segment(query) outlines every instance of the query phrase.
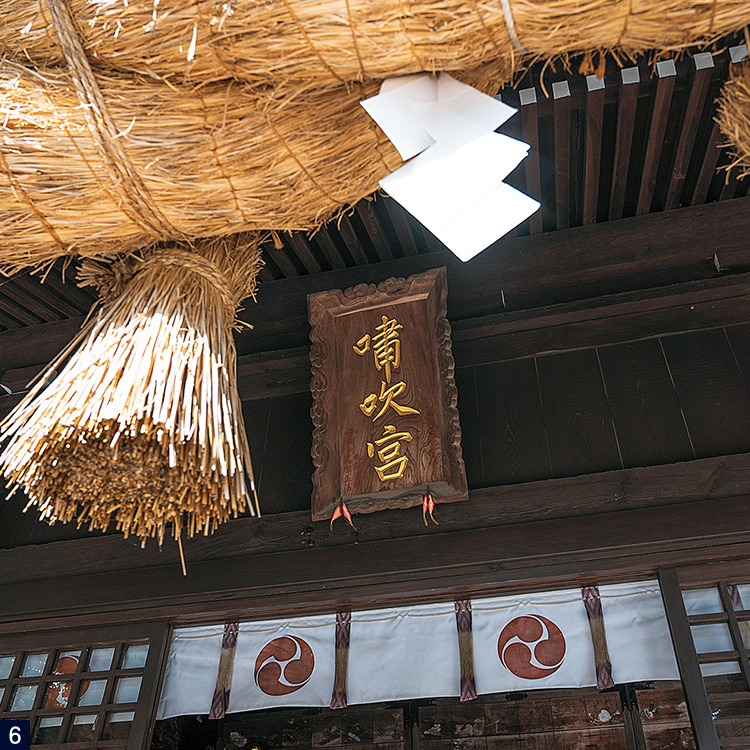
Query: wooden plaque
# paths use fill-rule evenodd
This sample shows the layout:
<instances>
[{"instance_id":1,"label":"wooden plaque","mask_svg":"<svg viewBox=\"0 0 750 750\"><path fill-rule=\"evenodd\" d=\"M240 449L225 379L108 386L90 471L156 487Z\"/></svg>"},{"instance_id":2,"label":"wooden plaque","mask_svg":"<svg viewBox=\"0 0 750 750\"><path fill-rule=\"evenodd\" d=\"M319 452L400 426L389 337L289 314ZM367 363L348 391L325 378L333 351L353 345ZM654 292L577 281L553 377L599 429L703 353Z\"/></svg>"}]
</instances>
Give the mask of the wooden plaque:
<instances>
[{"instance_id":1,"label":"wooden plaque","mask_svg":"<svg viewBox=\"0 0 750 750\"><path fill-rule=\"evenodd\" d=\"M314 425L312 455L314 461L312 519L328 519L342 499L352 512L365 513L387 508L402 508L421 504L425 493L430 492L436 502L464 500L468 495L464 464L461 454L459 421L449 323L446 318L446 272L444 267L404 279L391 278L379 284L308 295L311 334L312 390L314 401L311 413Z\"/></svg>"}]
</instances>

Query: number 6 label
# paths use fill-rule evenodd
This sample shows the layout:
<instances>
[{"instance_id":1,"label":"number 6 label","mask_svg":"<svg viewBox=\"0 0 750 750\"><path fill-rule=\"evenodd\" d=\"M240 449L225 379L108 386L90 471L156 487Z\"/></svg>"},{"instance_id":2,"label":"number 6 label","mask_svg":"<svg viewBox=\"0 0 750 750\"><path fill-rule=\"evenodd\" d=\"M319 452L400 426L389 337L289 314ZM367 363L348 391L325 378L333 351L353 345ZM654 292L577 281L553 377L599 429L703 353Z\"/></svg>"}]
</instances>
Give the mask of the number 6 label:
<instances>
[{"instance_id":1,"label":"number 6 label","mask_svg":"<svg viewBox=\"0 0 750 750\"><path fill-rule=\"evenodd\" d=\"M29 750L30 746L30 720L0 720L0 750Z\"/></svg>"}]
</instances>

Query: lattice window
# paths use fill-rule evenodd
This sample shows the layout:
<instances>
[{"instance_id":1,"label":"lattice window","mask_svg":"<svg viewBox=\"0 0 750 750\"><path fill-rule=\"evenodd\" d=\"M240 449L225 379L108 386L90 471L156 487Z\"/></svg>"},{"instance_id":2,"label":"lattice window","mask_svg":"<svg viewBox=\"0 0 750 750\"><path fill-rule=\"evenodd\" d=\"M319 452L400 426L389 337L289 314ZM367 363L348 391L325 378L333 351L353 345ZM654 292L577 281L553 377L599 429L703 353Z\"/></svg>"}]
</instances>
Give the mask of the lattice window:
<instances>
[{"instance_id":1,"label":"lattice window","mask_svg":"<svg viewBox=\"0 0 750 750\"><path fill-rule=\"evenodd\" d=\"M167 638L167 627L135 626L106 632L90 633L63 633L17 638L10 644L6 638L0 642L0 719L30 719L32 745L40 748L103 748L133 750L145 746L156 695L159 671Z\"/></svg>"},{"instance_id":2,"label":"lattice window","mask_svg":"<svg viewBox=\"0 0 750 750\"><path fill-rule=\"evenodd\" d=\"M681 589L676 571L660 572L661 587L693 725L700 750L736 747L750 747L750 586L719 581L710 586Z\"/></svg>"}]
</instances>

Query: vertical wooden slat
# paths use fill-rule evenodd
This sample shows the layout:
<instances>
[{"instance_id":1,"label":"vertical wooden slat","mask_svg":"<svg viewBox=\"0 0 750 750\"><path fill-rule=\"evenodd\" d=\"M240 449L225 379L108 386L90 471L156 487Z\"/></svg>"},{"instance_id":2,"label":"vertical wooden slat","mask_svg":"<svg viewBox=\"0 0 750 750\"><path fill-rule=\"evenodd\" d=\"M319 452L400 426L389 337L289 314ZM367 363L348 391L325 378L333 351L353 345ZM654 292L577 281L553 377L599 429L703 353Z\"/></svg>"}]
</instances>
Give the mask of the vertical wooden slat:
<instances>
[{"instance_id":1,"label":"vertical wooden slat","mask_svg":"<svg viewBox=\"0 0 750 750\"><path fill-rule=\"evenodd\" d=\"M622 218L624 206L627 181L635 119L640 76L638 67L632 67L621 70L621 77L619 94L616 141L609 215L610 220Z\"/></svg>"},{"instance_id":2,"label":"vertical wooden slat","mask_svg":"<svg viewBox=\"0 0 750 750\"><path fill-rule=\"evenodd\" d=\"M314 273L321 272L323 269L313 255L308 241L300 232L295 232L288 235L288 241L295 254L305 268L310 273Z\"/></svg>"},{"instance_id":3,"label":"vertical wooden slat","mask_svg":"<svg viewBox=\"0 0 750 750\"><path fill-rule=\"evenodd\" d=\"M699 750L721 750L714 724L709 703L682 596L676 573L673 569L660 570L658 574L661 592L674 647L695 739Z\"/></svg>"},{"instance_id":4,"label":"vertical wooden slat","mask_svg":"<svg viewBox=\"0 0 750 750\"><path fill-rule=\"evenodd\" d=\"M530 146L529 155L523 162L526 174L526 192L530 196L541 203L541 185L538 128L537 98L535 88L527 88L519 91L519 96L521 107L523 138ZM542 229L542 214L541 210L534 213L529 220L531 234L540 233Z\"/></svg>"},{"instance_id":5,"label":"vertical wooden slat","mask_svg":"<svg viewBox=\"0 0 750 750\"><path fill-rule=\"evenodd\" d=\"M405 256L412 256L418 254L418 249L405 215L404 209L390 197L385 197L383 201L402 250Z\"/></svg>"},{"instance_id":6,"label":"vertical wooden slat","mask_svg":"<svg viewBox=\"0 0 750 750\"><path fill-rule=\"evenodd\" d=\"M299 272L285 252L285 248L276 248L273 243L269 243L264 246L264 250L273 261L285 278L292 278L298 276Z\"/></svg>"},{"instance_id":7,"label":"vertical wooden slat","mask_svg":"<svg viewBox=\"0 0 750 750\"><path fill-rule=\"evenodd\" d=\"M694 56L695 71L676 154L665 206L666 210L679 206L697 132L703 110L714 65L711 53L699 53Z\"/></svg>"},{"instance_id":8,"label":"vertical wooden slat","mask_svg":"<svg viewBox=\"0 0 750 750\"><path fill-rule=\"evenodd\" d=\"M583 225L596 223L599 186L600 167L602 143L602 132L605 90L605 80L594 75L588 75L586 79L587 92L586 105L586 151L584 197Z\"/></svg>"},{"instance_id":9,"label":"vertical wooden slat","mask_svg":"<svg viewBox=\"0 0 750 750\"><path fill-rule=\"evenodd\" d=\"M705 203L712 180L714 176L721 151L719 147L723 137L719 128L718 124L714 121L709 141L704 156L700 172L692 198L691 205L696 205Z\"/></svg>"},{"instance_id":10,"label":"vertical wooden slat","mask_svg":"<svg viewBox=\"0 0 750 750\"><path fill-rule=\"evenodd\" d=\"M318 245L333 269L341 269L347 267L344 259L334 242L326 227L322 227L312 236Z\"/></svg>"},{"instance_id":11,"label":"vertical wooden slat","mask_svg":"<svg viewBox=\"0 0 750 750\"><path fill-rule=\"evenodd\" d=\"M724 185L720 194L719 200L726 200L734 198L739 180L739 169L735 167L736 168L729 169L725 176Z\"/></svg>"},{"instance_id":12,"label":"vertical wooden slat","mask_svg":"<svg viewBox=\"0 0 750 750\"><path fill-rule=\"evenodd\" d=\"M373 201L361 200L356 204L356 211L367 233L380 260L385 261L393 259L393 255L387 241L385 233L382 228L376 214L373 210Z\"/></svg>"},{"instance_id":13,"label":"vertical wooden slat","mask_svg":"<svg viewBox=\"0 0 750 750\"><path fill-rule=\"evenodd\" d=\"M654 101L643 173L642 175L636 214L641 215L649 212L651 205L672 98L676 76L676 70L673 59L657 62L657 75L659 76Z\"/></svg>"},{"instance_id":14,"label":"vertical wooden slat","mask_svg":"<svg viewBox=\"0 0 750 750\"><path fill-rule=\"evenodd\" d=\"M556 174L556 199L557 229L564 229L570 227L570 105L571 101L569 85L566 80L552 83L552 89L554 104L555 154Z\"/></svg>"},{"instance_id":15,"label":"vertical wooden slat","mask_svg":"<svg viewBox=\"0 0 750 750\"><path fill-rule=\"evenodd\" d=\"M339 232L349 252L357 265L367 265L369 260L363 246L352 225L348 216L342 216L339 223Z\"/></svg>"}]
</instances>

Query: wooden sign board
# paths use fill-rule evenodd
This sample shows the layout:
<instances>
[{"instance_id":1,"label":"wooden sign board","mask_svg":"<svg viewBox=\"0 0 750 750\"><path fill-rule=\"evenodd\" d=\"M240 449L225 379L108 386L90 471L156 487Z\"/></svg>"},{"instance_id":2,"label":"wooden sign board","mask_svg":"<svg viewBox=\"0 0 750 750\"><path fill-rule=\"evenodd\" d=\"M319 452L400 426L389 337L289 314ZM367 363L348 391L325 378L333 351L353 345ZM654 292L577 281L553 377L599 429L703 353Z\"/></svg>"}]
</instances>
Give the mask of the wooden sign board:
<instances>
[{"instance_id":1,"label":"wooden sign board","mask_svg":"<svg viewBox=\"0 0 750 750\"><path fill-rule=\"evenodd\" d=\"M464 500L468 495L464 464L461 455L459 422L449 324L446 318L446 270L442 268L404 279L391 278L378 285L365 285L310 295L308 300L312 345L313 440L312 455L314 461L312 519L328 519L342 499L352 512L365 513L387 508L403 508L421 504L425 493L430 492L436 502Z\"/></svg>"}]
</instances>

